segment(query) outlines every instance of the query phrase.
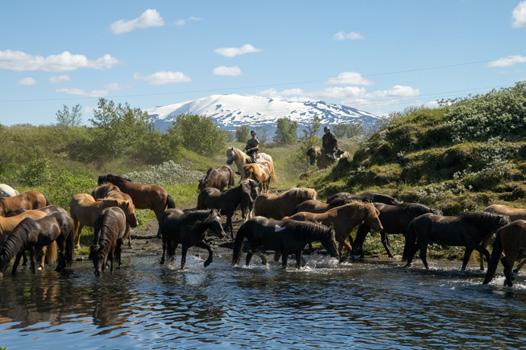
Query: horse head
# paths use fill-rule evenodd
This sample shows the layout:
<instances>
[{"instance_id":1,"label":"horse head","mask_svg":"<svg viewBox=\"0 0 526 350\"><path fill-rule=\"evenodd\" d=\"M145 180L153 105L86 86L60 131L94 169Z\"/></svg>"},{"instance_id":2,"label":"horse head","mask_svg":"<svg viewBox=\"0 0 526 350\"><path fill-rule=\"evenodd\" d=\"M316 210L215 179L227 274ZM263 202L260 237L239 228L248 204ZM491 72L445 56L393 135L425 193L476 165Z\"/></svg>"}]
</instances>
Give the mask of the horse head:
<instances>
[{"instance_id":1,"label":"horse head","mask_svg":"<svg viewBox=\"0 0 526 350\"><path fill-rule=\"evenodd\" d=\"M233 147L228 147L226 153L227 160L226 163L230 165L234 162L234 151Z\"/></svg>"},{"instance_id":2,"label":"horse head","mask_svg":"<svg viewBox=\"0 0 526 350\"><path fill-rule=\"evenodd\" d=\"M97 243L90 246L90 250L89 257L92 261L94 266L94 273L96 277L99 277L101 272L105 269L104 268L105 260L101 251L101 246Z\"/></svg>"},{"instance_id":3,"label":"horse head","mask_svg":"<svg viewBox=\"0 0 526 350\"><path fill-rule=\"evenodd\" d=\"M209 227L214 234L219 238L222 239L226 237L224 230L223 231L222 220L220 214L216 209L212 209L206 220L206 221L209 225Z\"/></svg>"},{"instance_id":4,"label":"horse head","mask_svg":"<svg viewBox=\"0 0 526 350\"><path fill-rule=\"evenodd\" d=\"M380 231L384 228L379 218L380 212L372 203L366 203L365 205L364 203L365 213L365 217L364 221L369 228L373 231Z\"/></svg>"},{"instance_id":5,"label":"horse head","mask_svg":"<svg viewBox=\"0 0 526 350\"><path fill-rule=\"evenodd\" d=\"M132 202L125 200L127 201L118 201L118 207L120 207L124 212L126 216L126 220L129 225L133 228L138 226L138 220L137 218L134 204Z\"/></svg>"}]
</instances>

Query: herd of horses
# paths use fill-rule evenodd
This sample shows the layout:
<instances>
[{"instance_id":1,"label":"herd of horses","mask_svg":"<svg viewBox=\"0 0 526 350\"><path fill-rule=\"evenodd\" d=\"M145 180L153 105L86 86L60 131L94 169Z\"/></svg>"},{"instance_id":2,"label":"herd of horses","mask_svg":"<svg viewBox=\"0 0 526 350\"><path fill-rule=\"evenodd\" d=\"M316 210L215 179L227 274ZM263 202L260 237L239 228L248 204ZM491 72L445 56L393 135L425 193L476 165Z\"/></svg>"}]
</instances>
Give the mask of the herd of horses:
<instances>
[{"instance_id":1,"label":"herd of horses","mask_svg":"<svg viewBox=\"0 0 526 350\"><path fill-rule=\"evenodd\" d=\"M56 264L55 271L61 271L72 264L74 249L80 247L80 233L84 226L93 228L93 236L89 251L96 277L109 267L112 272L115 264L120 267L122 246L126 240L131 249L131 229L138 225L135 209L149 209L155 213L159 228L157 234L162 241L161 264L174 261L177 247L181 245L181 268L184 268L188 249L193 246L208 250L208 257L204 263L206 268L213 260L213 252L208 236L212 235L233 242L232 264L238 264L242 253L247 252L245 264L249 264L253 255L257 255L266 263L265 252L274 251L274 259L286 267L290 254L295 256L297 269L305 264L303 253L307 245L318 242L329 255L342 261L349 257L353 259L364 256L364 242L369 232L380 232L381 241L389 257L394 258L388 239L388 234L402 234L405 238L402 259L409 267L417 253L428 270L427 251L430 244L465 247L461 270L465 269L474 249L480 254L480 268L484 269L483 260L489 263L483 284L491 282L500 260L504 267L505 285L511 286L515 275L526 262L526 210L503 205L492 205L480 212L468 212L455 216L443 216L441 211L418 203L402 202L388 195L376 193L354 194L341 192L329 197L325 202L317 200L317 190L310 188L293 188L277 193L270 193L270 183L276 179L272 158L261 152L255 164L239 149L231 147L226 150L226 165L216 169L209 169L199 182L196 209L178 209L174 200L161 185L134 182L127 178L110 174L99 177L97 185L90 193L79 193L72 196L69 211L53 206L42 193L31 191L19 194L7 185L0 185L0 254L0 274L4 274L13 257L12 274L16 273L20 260L28 255L32 272ZM235 233L232 222L234 214L239 210L244 221ZM486 248L494 236L492 254ZM236 184L235 173L241 175ZM236 163L236 172L229 167ZM354 240L351 234L356 228ZM520 262L514 271L515 262Z\"/></svg>"}]
</instances>

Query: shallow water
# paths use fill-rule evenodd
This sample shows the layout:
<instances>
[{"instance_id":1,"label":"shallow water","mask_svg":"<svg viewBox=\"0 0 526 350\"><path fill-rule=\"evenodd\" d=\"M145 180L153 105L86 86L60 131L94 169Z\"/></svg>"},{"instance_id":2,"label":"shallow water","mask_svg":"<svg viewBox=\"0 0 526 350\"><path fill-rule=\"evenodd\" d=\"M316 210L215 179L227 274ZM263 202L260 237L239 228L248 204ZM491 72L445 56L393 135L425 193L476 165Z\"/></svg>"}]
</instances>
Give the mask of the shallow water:
<instances>
[{"instance_id":1,"label":"shallow water","mask_svg":"<svg viewBox=\"0 0 526 350\"><path fill-rule=\"evenodd\" d=\"M57 346L64 348L249 348L307 348L352 346L362 348L442 348L446 346L483 347L517 347L526 345L526 283L521 275L513 289L500 287L504 279L498 277L490 287L481 285L482 275L475 271L464 273L457 272L458 266L439 261L431 271L422 271L419 264L408 270L391 263L354 263L338 266L329 259L315 256L308 258L308 267L298 271L291 267L284 272L277 265L261 266L255 257L251 268L231 267L228 249L217 254L212 264L204 270L201 258L189 257L185 271L159 266L157 257L131 257L123 260L123 268L112 275L108 273L96 280L89 262L76 263L70 273L59 275L53 272L42 273L34 277L24 269L15 277L7 276L0 280L0 344L12 349Z\"/></svg>"}]
</instances>

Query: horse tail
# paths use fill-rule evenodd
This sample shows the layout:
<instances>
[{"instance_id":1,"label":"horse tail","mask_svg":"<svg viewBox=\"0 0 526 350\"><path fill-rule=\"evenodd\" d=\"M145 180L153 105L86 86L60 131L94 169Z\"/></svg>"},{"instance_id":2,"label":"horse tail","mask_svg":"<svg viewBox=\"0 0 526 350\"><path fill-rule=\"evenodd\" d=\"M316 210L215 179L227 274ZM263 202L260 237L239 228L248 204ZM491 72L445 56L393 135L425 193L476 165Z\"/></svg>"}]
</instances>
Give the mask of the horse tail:
<instances>
[{"instance_id":1,"label":"horse tail","mask_svg":"<svg viewBox=\"0 0 526 350\"><path fill-rule=\"evenodd\" d=\"M76 234L74 226L72 226L66 240L65 256L66 264L67 266L71 266L73 261L74 250L75 244L75 236Z\"/></svg>"},{"instance_id":2,"label":"horse tail","mask_svg":"<svg viewBox=\"0 0 526 350\"><path fill-rule=\"evenodd\" d=\"M52 241L47 247L46 251L45 260L48 265L53 265L56 263L58 255L57 249L57 245L56 241Z\"/></svg>"},{"instance_id":3,"label":"horse tail","mask_svg":"<svg viewBox=\"0 0 526 350\"><path fill-rule=\"evenodd\" d=\"M166 206L164 207L171 209L176 208L176 203L174 199L171 195L168 194L167 197L166 202Z\"/></svg>"},{"instance_id":4,"label":"horse tail","mask_svg":"<svg viewBox=\"0 0 526 350\"><path fill-rule=\"evenodd\" d=\"M228 187L231 187L235 185L235 181L234 174L233 170L229 167L228 166L229 172L229 176Z\"/></svg>"},{"instance_id":5,"label":"horse tail","mask_svg":"<svg viewBox=\"0 0 526 350\"><path fill-rule=\"evenodd\" d=\"M414 220L412 220L409 224L406 231L405 236L405 241L403 253L402 257L402 261L406 261L410 258L408 257L413 254L414 245L415 245L417 236L414 227Z\"/></svg>"},{"instance_id":6,"label":"horse tail","mask_svg":"<svg viewBox=\"0 0 526 350\"><path fill-rule=\"evenodd\" d=\"M488 263L488 267L487 272L483 284L488 284L493 278L495 274L497 266L503 250L501 239L500 231L497 231L495 239L493 243L493 249Z\"/></svg>"},{"instance_id":7,"label":"horse tail","mask_svg":"<svg viewBox=\"0 0 526 350\"><path fill-rule=\"evenodd\" d=\"M234 244L233 253L232 264L235 265L239 263L240 258L244 240L246 236L250 229L249 225L251 225L248 223L244 223L239 229L236 236Z\"/></svg>"}]
</instances>

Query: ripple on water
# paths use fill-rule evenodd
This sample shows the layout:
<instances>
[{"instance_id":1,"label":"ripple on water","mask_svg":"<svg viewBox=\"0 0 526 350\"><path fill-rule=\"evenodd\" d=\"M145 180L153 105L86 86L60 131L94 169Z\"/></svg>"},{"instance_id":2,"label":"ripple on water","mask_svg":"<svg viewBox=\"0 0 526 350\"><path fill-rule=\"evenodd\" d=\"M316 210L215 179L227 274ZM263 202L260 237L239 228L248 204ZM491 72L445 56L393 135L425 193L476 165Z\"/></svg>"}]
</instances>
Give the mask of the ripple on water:
<instances>
[{"instance_id":1,"label":"ripple on water","mask_svg":"<svg viewBox=\"0 0 526 350\"><path fill-rule=\"evenodd\" d=\"M481 286L483 275L477 271L459 272L457 264L434 263L430 271L423 270L420 265L405 269L391 262L381 264L352 262L340 264L334 259L318 255L306 256L307 266L297 270L292 259L285 271L269 257L270 264L260 265L257 256L249 267L230 265L230 254L217 254L212 265L204 269L202 255L189 254L185 270L178 269L181 260L178 254L175 266L159 266L157 257L125 259L122 269L95 279L89 263L76 263L72 274L58 275L53 272L45 272L34 277L24 270L15 278L7 276L0 281L0 330L1 342L11 348L31 347L34 341L47 346L74 346L78 348L163 348L167 346L211 348L247 347L254 348L302 348L350 346L372 348L399 347L442 347L449 346L480 347L496 344L513 347L524 344L523 332L526 327L526 299L524 275L518 277L513 289L502 287L503 279L500 275L488 286Z\"/></svg>"}]
</instances>

